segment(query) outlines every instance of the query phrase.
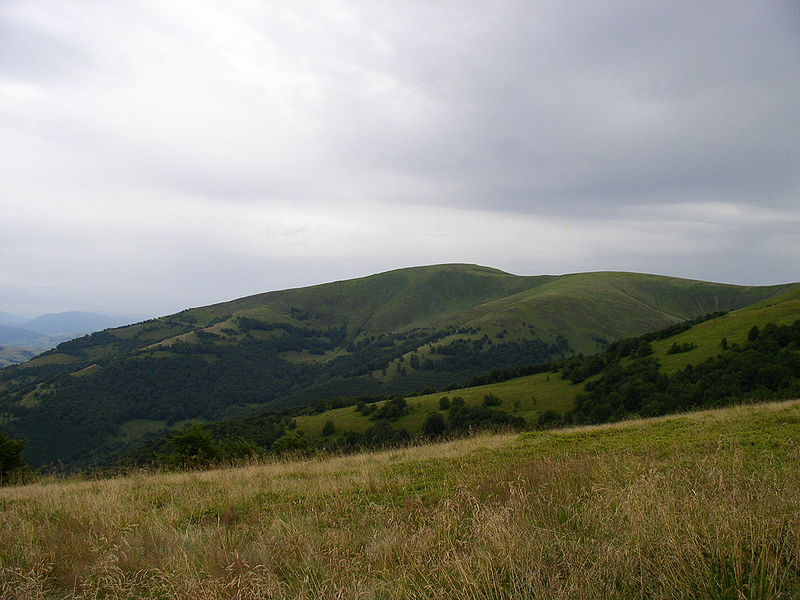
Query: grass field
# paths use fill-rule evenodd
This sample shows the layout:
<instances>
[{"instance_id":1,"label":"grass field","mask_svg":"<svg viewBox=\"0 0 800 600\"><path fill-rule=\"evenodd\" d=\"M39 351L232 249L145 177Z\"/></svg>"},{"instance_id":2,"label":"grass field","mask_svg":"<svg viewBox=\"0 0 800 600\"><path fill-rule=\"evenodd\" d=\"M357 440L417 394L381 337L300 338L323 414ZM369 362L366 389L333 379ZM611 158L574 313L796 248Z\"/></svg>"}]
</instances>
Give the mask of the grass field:
<instances>
[{"instance_id":1,"label":"grass field","mask_svg":"<svg viewBox=\"0 0 800 600\"><path fill-rule=\"evenodd\" d=\"M358 455L277 462L186 474L138 474L102 481L44 479L35 485L0 489L0 597L9 599L58 598L309 598L419 599L480 598L687 598L797 598L800 593L800 402L793 401L542 433L487 435L444 443Z\"/></svg>"},{"instance_id":2,"label":"grass field","mask_svg":"<svg viewBox=\"0 0 800 600\"><path fill-rule=\"evenodd\" d=\"M574 397L581 388L561 379L559 375L543 373L488 385L407 398L409 413L392 423L393 427L406 429L413 434L420 433L426 417L434 411L447 412L439 410L439 401L441 397L462 397L466 404L476 406L481 404L485 395L494 394L504 402L500 406L496 407L535 423L539 413L549 409L562 414L573 407ZM326 411L315 415L297 417L298 429L313 439L319 437L324 423L331 419L339 432L348 430L362 433L376 422L356 411L353 406Z\"/></svg>"}]
</instances>

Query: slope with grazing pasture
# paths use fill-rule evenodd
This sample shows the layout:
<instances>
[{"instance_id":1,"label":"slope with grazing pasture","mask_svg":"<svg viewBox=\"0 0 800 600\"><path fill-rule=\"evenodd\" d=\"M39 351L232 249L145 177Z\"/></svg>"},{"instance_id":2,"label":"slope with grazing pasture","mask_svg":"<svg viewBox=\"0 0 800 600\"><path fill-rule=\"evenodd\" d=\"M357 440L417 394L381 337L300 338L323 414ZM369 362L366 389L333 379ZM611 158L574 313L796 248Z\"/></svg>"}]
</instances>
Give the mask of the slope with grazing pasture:
<instances>
[{"instance_id":1,"label":"slope with grazing pasture","mask_svg":"<svg viewBox=\"0 0 800 600\"><path fill-rule=\"evenodd\" d=\"M44 480L34 485L0 489L0 521L5 540L0 547L0 596L19 600L36 599L274 598L453 599L473 598L522 599L748 598L753 600L798 597L800 589L800 402L790 401L606 425L518 435L487 435L444 443L349 456L278 462L205 472L129 476L104 481Z\"/></svg>"}]
</instances>

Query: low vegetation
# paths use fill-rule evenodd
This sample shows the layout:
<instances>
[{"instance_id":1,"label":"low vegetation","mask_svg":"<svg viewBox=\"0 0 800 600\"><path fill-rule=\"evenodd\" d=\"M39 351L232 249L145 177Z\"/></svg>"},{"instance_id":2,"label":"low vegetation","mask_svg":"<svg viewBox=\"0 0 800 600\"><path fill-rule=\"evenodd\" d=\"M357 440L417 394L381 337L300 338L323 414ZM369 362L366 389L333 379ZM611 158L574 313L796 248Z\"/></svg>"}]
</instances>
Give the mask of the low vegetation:
<instances>
[{"instance_id":1,"label":"low vegetation","mask_svg":"<svg viewBox=\"0 0 800 600\"><path fill-rule=\"evenodd\" d=\"M296 598L431 599L510 598L595 599L599 598L774 599L799 597L800 587L800 401L736 407L640 421L519 434L483 435L444 443L359 454L278 461L204 472L139 474L102 481L44 479L35 484L0 489L0 597L14 599Z\"/></svg>"}]
</instances>

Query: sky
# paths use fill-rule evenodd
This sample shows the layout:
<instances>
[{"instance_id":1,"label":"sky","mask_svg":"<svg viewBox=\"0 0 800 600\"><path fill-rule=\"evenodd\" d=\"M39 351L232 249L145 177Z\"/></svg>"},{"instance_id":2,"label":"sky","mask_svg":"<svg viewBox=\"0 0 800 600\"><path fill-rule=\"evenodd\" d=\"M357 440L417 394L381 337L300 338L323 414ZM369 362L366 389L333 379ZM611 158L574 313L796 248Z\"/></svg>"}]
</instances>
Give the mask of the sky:
<instances>
[{"instance_id":1,"label":"sky","mask_svg":"<svg viewBox=\"0 0 800 600\"><path fill-rule=\"evenodd\" d=\"M130 2L38 0L2 0L0 16L0 310L24 315L71 310L100 310L154 316L265 291L323 283L408 266L453 262L482 264L525 275L608 270L637 271L740 284L769 284L800 280L800 4L793 0L515 1L135 0Z\"/></svg>"}]
</instances>

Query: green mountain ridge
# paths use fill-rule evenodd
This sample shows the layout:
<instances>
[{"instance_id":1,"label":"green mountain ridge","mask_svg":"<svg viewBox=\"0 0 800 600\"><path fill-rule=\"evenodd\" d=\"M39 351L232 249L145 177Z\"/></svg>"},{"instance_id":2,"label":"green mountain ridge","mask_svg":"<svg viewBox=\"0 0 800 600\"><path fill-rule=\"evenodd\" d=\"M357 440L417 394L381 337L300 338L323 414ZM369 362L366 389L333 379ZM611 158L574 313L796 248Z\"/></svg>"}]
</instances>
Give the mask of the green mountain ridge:
<instances>
[{"instance_id":1,"label":"green mountain ridge","mask_svg":"<svg viewBox=\"0 0 800 600\"><path fill-rule=\"evenodd\" d=\"M798 284L759 287L729 285L634 273L605 272L550 276L517 276L487 267L457 264L401 269L357 279L255 295L101 332L67 342L25 364L0 372L0 426L29 442L28 456L32 463L92 464L133 441L132 431L175 426L188 419L218 419L251 415L285 406L295 406L338 395L382 394L412 394L427 387L438 389L499 367L507 368L597 352L614 340L651 331L717 310L731 310L755 304L797 288Z\"/></svg>"}]
</instances>

